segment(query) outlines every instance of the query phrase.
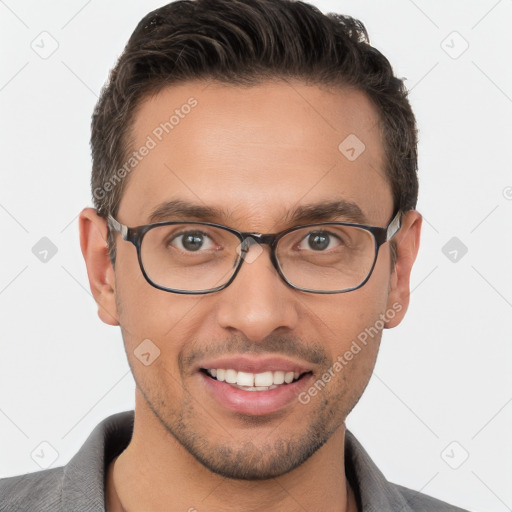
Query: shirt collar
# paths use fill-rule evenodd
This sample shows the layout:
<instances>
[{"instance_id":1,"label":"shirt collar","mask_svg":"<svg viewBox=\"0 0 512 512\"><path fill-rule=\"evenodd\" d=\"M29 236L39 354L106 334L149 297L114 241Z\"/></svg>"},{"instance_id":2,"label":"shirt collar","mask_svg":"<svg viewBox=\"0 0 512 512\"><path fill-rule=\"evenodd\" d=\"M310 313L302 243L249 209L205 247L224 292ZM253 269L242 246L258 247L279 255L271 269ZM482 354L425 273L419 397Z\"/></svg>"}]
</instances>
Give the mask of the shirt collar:
<instances>
[{"instance_id":1,"label":"shirt collar","mask_svg":"<svg viewBox=\"0 0 512 512\"><path fill-rule=\"evenodd\" d=\"M105 510L105 492L106 470L111 461L128 446L133 432L134 410L111 415L96 426L80 449L64 468L64 477L62 495L62 510L72 510L78 512L88 512L92 510Z\"/></svg>"},{"instance_id":2,"label":"shirt collar","mask_svg":"<svg viewBox=\"0 0 512 512\"><path fill-rule=\"evenodd\" d=\"M389 483L385 477L356 438L350 431L346 430L345 443L345 469L347 477L358 500L358 509L364 512L380 512L386 510L390 510L402 512L412 512L412 510L396 487Z\"/></svg>"}]
</instances>

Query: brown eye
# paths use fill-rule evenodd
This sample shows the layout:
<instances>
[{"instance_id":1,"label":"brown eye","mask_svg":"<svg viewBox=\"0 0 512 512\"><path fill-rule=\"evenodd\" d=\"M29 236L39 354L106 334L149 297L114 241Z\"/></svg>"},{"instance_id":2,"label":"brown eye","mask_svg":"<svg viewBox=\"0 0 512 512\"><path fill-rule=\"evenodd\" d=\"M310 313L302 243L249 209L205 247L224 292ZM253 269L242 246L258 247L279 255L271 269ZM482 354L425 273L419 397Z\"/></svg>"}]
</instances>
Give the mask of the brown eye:
<instances>
[{"instance_id":1,"label":"brown eye","mask_svg":"<svg viewBox=\"0 0 512 512\"><path fill-rule=\"evenodd\" d=\"M340 238L332 233L325 231L312 231L305 236L302 240L298 246L299 250L310 250L322 252L328 249L332 249L340 246L341 242Z\"/></svg>"},{"instance_id":2,"label":"brown eye","mask_svg":"<svg viewBox=\"0 0 512 512\"><path fill-rule=\"evenodd\" d=\"M174 235L172 239L169 243L169 245L173 245L180 249L190 252L196 252L202 250L207 250L212 248L213 244L209 236L205 233L198 231L189 231L187 232L181 233Z\"/></svg>"}]
</instances>

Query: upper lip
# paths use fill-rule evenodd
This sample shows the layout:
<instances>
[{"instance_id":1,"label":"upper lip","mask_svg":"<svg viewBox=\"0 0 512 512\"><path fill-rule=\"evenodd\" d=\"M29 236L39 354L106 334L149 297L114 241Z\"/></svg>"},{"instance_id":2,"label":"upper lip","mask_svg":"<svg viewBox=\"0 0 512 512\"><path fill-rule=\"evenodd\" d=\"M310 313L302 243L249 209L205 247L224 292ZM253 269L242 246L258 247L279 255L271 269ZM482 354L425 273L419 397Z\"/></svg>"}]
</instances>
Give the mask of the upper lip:
<instances>
[{"instance_id":1,"label":"upper lip","mask_svg":"<svg viewBox=\"0 0 512 512\"><path fill-rule=\"evenodd\" d=\"M276 356L268 357L265 356L256 358L244 356L224 357L206 361L197 366L196 370L207 369L233 369L237 371L252 373L262 373L268 371L279 371L305 373L313 370L312 368L291 360Z\"/></svg>"}]
</instances>

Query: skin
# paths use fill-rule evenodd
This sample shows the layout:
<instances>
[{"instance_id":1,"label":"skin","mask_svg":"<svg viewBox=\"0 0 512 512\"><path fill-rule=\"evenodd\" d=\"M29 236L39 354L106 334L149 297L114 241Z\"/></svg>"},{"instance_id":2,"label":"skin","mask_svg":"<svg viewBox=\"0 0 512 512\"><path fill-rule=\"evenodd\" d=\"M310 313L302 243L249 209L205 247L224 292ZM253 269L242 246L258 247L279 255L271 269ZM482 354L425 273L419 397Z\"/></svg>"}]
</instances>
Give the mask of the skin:
<instances>
[{"instance_id":1,"label":"skin","mask_svg":"<svg viewBox=\"0 0 512 512\"><path fill-rule=\"evenodd\" d=\"M348 293L321 295L293 290L282 281L270 261L268 246L251 264L245 262L233 283L221 292L197 296L168 293L149 286L140 271L134 246L118 237L115 271L108 258L106 222L88 207L80 215L81 244L99 316L105 323L121 326L127 357L137 385L133 441L110 467L107 488L109 510L121 510L112 485L126 510L185 511L357 511L355 499L345 476L344 456L345 418L360 398L371 376L380 344L380 332L306 405L294 400L276 413L260 415L237 414L220 406L204 388L204 377L187 362L195 355L254 353L277 355L309 366L316 381L362 332L388 310L402 307L384 326L389 329L400 323L408 307L410 273L419 245L421 217L417 211L406 212L396 238L398 253L396 264L391 268L389 242L381 247L373 274L364 287ZM194 82L169 87L142 103L133 125L134 148L138 148L161 122L193 96L199 104L144 158L130 175L116 218L130 227L149 223L149 214L158 203L175 199L226 209L226 215L211 220L245 232L274 233L292 226L284 220L287 212L300 205L341 198L358 204L369 225L386 227L394 211L390 186L384 173L384 152L376 109L362 92L345 89L332 90L299 82L274 81L247 88L216 83ZM355 161L349 161L337 147L350 134L356 134L367 148ZM134 356L135 348L147 338L160 348L160 357L147 367ZM300 354L311 354L313 349L321 356L316 363ZM254 478L243 480L242 471Z\"/></svg>"}]
</instances>

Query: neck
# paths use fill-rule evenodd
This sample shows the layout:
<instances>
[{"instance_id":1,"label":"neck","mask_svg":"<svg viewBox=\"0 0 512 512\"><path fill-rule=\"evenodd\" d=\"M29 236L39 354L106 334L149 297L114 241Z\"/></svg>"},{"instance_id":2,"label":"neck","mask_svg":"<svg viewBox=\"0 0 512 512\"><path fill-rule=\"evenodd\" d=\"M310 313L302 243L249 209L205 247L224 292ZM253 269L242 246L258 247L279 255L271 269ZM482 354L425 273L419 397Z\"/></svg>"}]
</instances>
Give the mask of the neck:
<instances>
[{"instance_id":1,"label":"neck","mask_svg":"<svg viewBox=\"0 0 512 512\"><path fill-rule=\"evenodd\" d=\"M207 512L238 512L242 510L249 512L310 511L356 512L355 500L345 477L344 452L345 430L343 426L338 429L324 446L300 466L285 475L267 480L251 481L227 479L208 470L186 451L164 428L151 411L136 407L133 436L129 445L109 469L107 481L107 509L116 512L129 512L138 510Z\"/></svg>"}]
</instances>

